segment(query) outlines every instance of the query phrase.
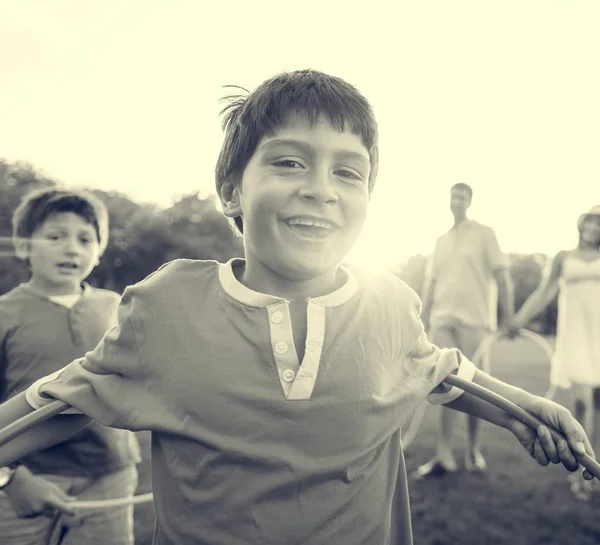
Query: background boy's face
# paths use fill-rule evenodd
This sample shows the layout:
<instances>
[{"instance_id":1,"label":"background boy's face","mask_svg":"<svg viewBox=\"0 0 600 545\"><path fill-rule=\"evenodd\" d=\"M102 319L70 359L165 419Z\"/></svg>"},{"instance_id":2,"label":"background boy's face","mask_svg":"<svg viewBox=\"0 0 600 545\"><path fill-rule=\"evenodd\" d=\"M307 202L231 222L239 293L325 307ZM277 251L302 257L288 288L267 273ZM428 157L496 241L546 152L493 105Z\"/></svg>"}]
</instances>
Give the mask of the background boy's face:
<instances>
[{"instance_id":1,"label":"background boy's face","mask_svg":"<svg viewBox=\"0 0 600 545\"><path fill-rule=\"evenodd\" d=\"M262 267L283 277L293 280L306 280L316 278L336 268L354 244L364 224L369 200L368 181L370 170L369 154L360 137L347 131L341 132L333 128L327 119L321 119L312 126L305 115L294 115L274 134L263 138L245 169L238 191L240 210L244 226L244 242L248 267Z\"/></svg>"},{"instance_id":2,"label":"background boy's face","mask_svg":"<svg viewBox=\"0 0 600 545\"><path fill-rule=\"evenodd\" d=\"M82 217L72 212L61 212L49 216L44 222L33 234L29 243L28 255L32 272L32 280L41 288L50 291L54 289L76 291L82 280L86 278L98 262L99 254L99 244L95 228Z\"/></svg>"}]
</instances>

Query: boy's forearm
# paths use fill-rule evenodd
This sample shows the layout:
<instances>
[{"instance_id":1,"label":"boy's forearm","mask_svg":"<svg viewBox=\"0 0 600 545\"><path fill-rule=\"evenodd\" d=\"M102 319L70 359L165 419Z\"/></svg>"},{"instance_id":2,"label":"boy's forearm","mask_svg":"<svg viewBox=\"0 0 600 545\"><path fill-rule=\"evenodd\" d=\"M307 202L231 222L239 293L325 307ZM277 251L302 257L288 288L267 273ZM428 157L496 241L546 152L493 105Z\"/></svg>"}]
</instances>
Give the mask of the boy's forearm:
<instances>
[{"instance_id":1,"label":"boy's forearm","mask_svg":"<svg viewBox=\"0 0 600 545\"><path fill-rule=\"evenodd\" d=\"M59 415L39 423L24 433L16 437L0 448L0 467L19 460L25 456L52 446L65 440L80 431L93 421L85 415ZM0 405L0 430L23 417L35 411L26 401L25 394L22 393Z\"/></svg>"},{"instance_id":2,"label":"boy's forearm","mask_svg":"<svg viewBox=\"0 0 600 545\"><path fill-rule=\"evenodd\" d=\"M508 429L513 418L502 410L479 398L467 392L455 400L445 405L447 407L476 416L491 423ZM480 370L476 370L473 380L474 383L478 384L520 406L525 408L534 396L526 391L501 381L485 373Z\"/></svg>"}]
</instances>

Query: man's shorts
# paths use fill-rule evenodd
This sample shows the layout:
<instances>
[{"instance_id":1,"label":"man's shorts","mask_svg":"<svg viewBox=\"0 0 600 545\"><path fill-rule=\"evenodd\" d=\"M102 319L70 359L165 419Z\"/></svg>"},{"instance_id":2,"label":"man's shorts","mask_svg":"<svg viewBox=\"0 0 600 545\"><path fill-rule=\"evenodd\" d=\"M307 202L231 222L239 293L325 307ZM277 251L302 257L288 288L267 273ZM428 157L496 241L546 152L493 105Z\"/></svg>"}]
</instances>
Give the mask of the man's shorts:
<instances>
[{"instance_id":1,"label":"man's shorts","mask_svg":"<svg viewBox=\"0 0 600 545\"><path fill-rule=\"evenodd\" d=\"M432 343L441 348L458 348L467 358L472 359L478 348L484 340L491 332L485 326L468 325L456 320L443 320L445 321L432 322L428 336ZM482 358L477 362L473 362L477 367L481 367L481 363L485 361L487 354L484 354Z\"/></svg>"}]
</instances>

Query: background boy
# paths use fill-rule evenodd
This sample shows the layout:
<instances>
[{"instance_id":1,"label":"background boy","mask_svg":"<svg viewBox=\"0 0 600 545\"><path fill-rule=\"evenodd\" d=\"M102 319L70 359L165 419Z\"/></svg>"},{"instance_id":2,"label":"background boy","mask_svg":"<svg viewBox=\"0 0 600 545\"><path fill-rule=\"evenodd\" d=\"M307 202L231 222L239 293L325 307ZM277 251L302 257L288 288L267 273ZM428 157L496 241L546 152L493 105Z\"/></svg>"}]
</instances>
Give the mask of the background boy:
<instances>
[{"instance_id":1,"label":"background boy","mask_svg":"<svg viewBox=\"0 0 600 545\"><path fill-rule=\"evenodd\" d=\"M31 279L0 297L0 394L3 401L26 389L36 380L64 366L64 361L80 357L97 344L107 329L114 325L119 298L118 293L94 288L83 281L96 265L107 244L108 234L108 215L103 203L90 194L53 188L34 192L25 196L12 218L16 255L27 262L31 270ZM132 506L85 512L72 517L67 504L72 495L85 499L101 499L125 497L133 493L136 486L136 440L132 433L94 423L65 442L22 458L16 464L0 469L0 534L3 545L72 544L132 544Z\"/></svg>"},{"instance_id":2,"label":"background boy","mask_svg":"<svg viewBox=\"0 0 600 545\"><path fill-rule=\"evenodd\" d=\"M389 543L392 497L400 467L399 543L412 543L400 429L424 397L479 416L511 430L540 464L560 461L571 471L578 467L566 441L555 445L542 426L538 435L474 397L440 384L451 372L473 379L520 404L567 434L572 449L591 449L581 427L564 408L481 374L457 349L440 349L428 342L419 315L421 303L414 292L392 275L339 266L363 227L377 168L377 127L369 103L355 88L338 78L308 70L283 74L265 82L249 96L233 98L225 117L226 135L217 166L217 188L224 212L243 234L246 257L223 264L207 261L175 260L124 293L119 309L119 323L92 352L30 388L27 394L0 406L0 427L52 399L62 399L103 424L135 430L152 429L154 494L157 516L156 545L277 545L308 544L379 545ZM84 416L58 416L44 425L45 436L27 433L0 449L0 463L77 429Z\"/></svg>"}]
</instances>

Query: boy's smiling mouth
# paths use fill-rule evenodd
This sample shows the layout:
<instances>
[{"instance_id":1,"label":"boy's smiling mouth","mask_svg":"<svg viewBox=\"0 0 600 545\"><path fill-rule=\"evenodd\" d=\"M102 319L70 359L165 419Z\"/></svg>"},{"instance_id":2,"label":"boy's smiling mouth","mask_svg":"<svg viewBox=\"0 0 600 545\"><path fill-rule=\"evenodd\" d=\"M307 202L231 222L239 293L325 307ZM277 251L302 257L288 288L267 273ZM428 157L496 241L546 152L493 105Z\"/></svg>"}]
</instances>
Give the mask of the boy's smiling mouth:
<instances>
[{"instance_id":1,"label":"boy's smiling mouth","mask_svg":"<svg viewBox=\"0 0 600 545\"><path fill-rule=\"evenodd\" d=\"M338 226L328 219L309 216L294 216L283 221L290 227L290 229L302 237L314 240L323 240L335 230Z\"/></svg>"}]
</instances>

